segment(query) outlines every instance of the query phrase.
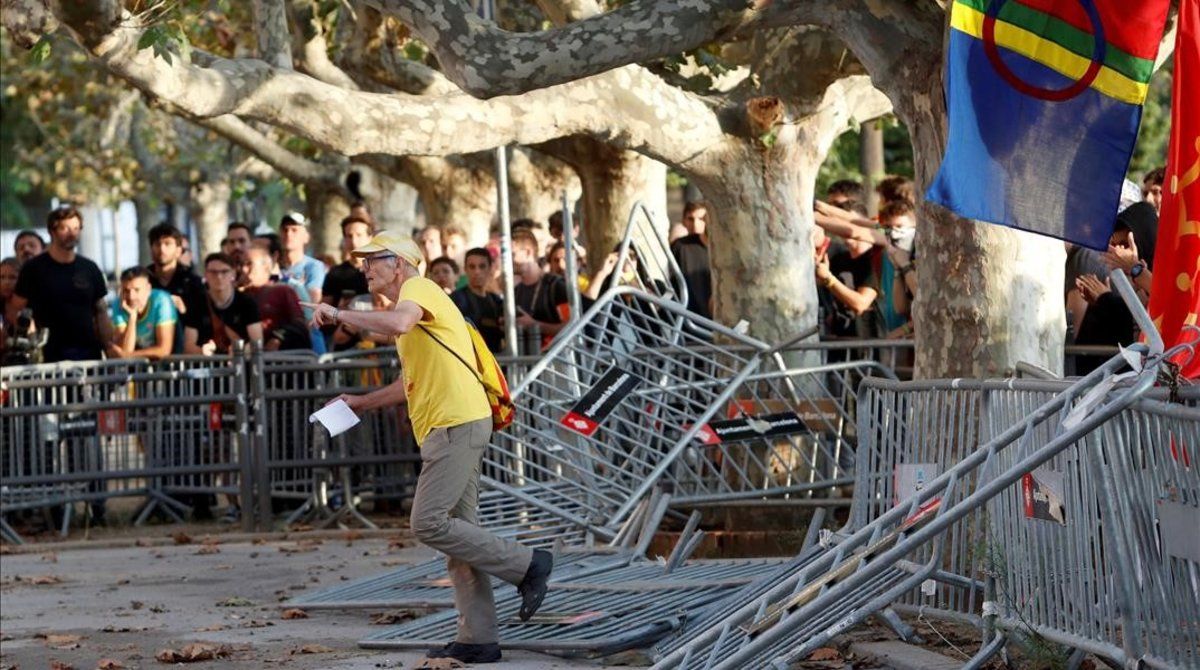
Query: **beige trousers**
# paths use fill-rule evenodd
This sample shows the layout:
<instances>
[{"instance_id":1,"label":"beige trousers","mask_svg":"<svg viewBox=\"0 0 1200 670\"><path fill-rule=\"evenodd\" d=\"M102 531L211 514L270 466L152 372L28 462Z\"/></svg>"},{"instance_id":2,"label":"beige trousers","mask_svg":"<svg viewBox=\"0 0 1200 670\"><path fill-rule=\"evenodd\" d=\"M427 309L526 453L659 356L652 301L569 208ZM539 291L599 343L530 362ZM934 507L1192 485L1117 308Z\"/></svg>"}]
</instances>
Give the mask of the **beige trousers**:
<instances>
[{"instance_id":1,"label":"beige trousers","mask_svg":"<svg viewBox=\"0 0 1200 670\"><path fill-rule=\"evenodd\" d=\"M532 559L532 550L518 543L500 538L477 525L478 499L482 457L490 439L492 426L491 417L447 428L437 428L428 434L421 446L422 468L417 484L411 515L411 529L420 541L446 555L448 572L455 591L455 603L459 615L456 641L473 644L498 642L496 615L490 575L516 585L523 579Z\"/></svg>"}]
</instances>

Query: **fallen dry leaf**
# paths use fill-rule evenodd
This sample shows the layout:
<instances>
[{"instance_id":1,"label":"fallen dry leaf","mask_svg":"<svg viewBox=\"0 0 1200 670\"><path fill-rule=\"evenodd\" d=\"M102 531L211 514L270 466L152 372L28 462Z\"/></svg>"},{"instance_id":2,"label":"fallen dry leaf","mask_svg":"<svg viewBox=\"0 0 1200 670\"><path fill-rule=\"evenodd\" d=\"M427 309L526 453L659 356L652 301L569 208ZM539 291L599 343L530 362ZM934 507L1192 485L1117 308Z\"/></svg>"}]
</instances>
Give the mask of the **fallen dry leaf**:
<instances>
[{"instance_id":1,"label":"fallen dry leaf","mask_svg":"<svg viewBox=\"0 0 1200 670\"><path fill-rule=\"evenodd\" d=\"M287 620L309 618L309 615L304 610L296 608L290 608L284 610L281 615L281 618Z\"/></svg>"},{"instance_id":2,"label":"fallen dry leaf","mask_svg":"<svg viewBox=\"0 0 1200 670\"><path fill-rule=\"evenodd\" d=\"M229 652L225 646L209 643L191 643L179 650L169 649L162 649L155 656L156 660L163 663L186 663L211 660L228 656Z\"/></svg>"},{"instance_id":3,"label":"fallen dry leaf","mask_svg":"<svg viewBox=\"0 0 1200 670\"><path fill-rule=\"evenodd\" d=\"M69 663L56 660L52 659L49 666L50 670L75 670L75 667Z\"/></svg>"},{"instance_id":4,"label":"fallen dry leaf","mask_svg":"<svg viewBox=\"0 0 1200 670\"><path fill-rule=\"evenodd\" d=\"M29 582L34 585L48 585L61 583L62 579L55 575L36 575L28 579Z\"/></svg>"},{"instance_id":5,"label":"fallen dry leaf","mask_svg":"<svg viewBox=\"0 0 1200 670\"><path fill-rule=\"evenodd\" d=\"M41 639L46 646L53 649L65 650L76 649L80 647L80 641L85 638L79 635L67 634L40 633L34 636Z\"/></svg>"},{"instance_id":6,"label":"fallen dry leaf","mask_svg":"<svg viewBox=\"0 0 1200 670\"><path fill-rule=\"evenodd\" d=\"M113 659L104 658L97 663L96 670L122 670L126 667L121 663Z\"/></svg>"},{"instance_id":7,"label":"fallen dry leaf","mask_svg":"<svg viewBox=\"0 0 1200 670\"><path fill-rule=\"evenodd\" d=\"M131 601L131 609L135 610L139 610L144 607L144 603L140 601Z\"/></svg>"},{"instance_id":8,"label":"fallen dry leaf","mask_svg":"<svg viewBox=\"0 0 1200 670\"><path fill-rule=\"evenodd\" d=\"M272 621L251 619L245 622L240 625L241 628L258 628L272 626L276 625Z\"/></svg>"},{"instance_id":9,"label":"fallen dry leaf","mask_svg":"<svg viewBox=\"0 0 1200 670\"><path fill-rule=\"evenodd\" d=\"M254 602L246 598L239 596L232 596L216 603L217 607L242 607L255 606Z\"/></svg>"},{"instance_id":10,"label":"fallen dry leaf","mask_svg":"<svg viewBox=\"0 0 1200 670\"><path fill-rule=\"evenodd\" d=\"M56 563L58 562L57 554L53 552L49 552L41 556L41 560L45 562Z\"/></svg>"},{"instance_id":11,"label":"fallen dry leaf","mask_svg":"<svg viewBox=\"0 0 1200 670\"><path fill-rule=\"evenodd\" d=\"M410 610L397 610L393 611L377 613L371 615L370 623L373 625L390 625L413 619L417 617L416 613Z\"/></svg>"},{"instance_id":12,"label":"fallen dry leaf","mask_svg":"<svg viewBox=\"0 0 1200 670\"><path fill-rule=\"evenodd\" d=\"M294 655L297 654L316 654L333 652L334 649L320 644L310 643L288 652Z\"/></svg>"},{"instance_id":13,"label":"fallen dry leaf","mask_svg":"<svg viewBox=\"0 0 1200 670\"><path fill-rule=\"evenodd\" d=\"M815 650L808 659L810 661L833 661L840 660L841 656L837 649L828 647L822 647Z\"/></svg>"},{"instance_id":14,"label":"fallen dry leaf","mask_svg":"<svg viewBox=\"0 0 1200 670\"><path fill-rule=\"evenodd\" d=\"M212 625L206 626L196 629L196 632L213 632L217 631L226 630L228 626L221 624L214 624Z\"/></svg>"},{"instance_id":15,"label":"fallen dry leaf","mask_svg":"<svg viewBox=\"0 0 1200 670\"><path fill-rule=\"evenodd\" d=\"M414 666L414 670L449 670L466 667L463 663L455 659L445 658L432 659L426 658L420 660L416 666Z\"/></svg>"},{"instance_id":16,"label":"fallen dry leaf","mask_svg":"<svg viewBox=\"0 0 1200 670\"><path fill-rule=\"evenodd\" d=\"M176 545L183 545L190 544L192 540L191 536L186 533L182 532L178 532L172 535L172 539Z\"/></svg>"},{"instance_id":17,"label":"fallen dry leaf","mask_svg":"<svg viewBox=\"0 0 1200 670\"><path fill-rule=\"evenodd\" d=\"M153 543L148 539L144 538L140 538L135 541L135 546L140 547L147 547L152 546Z\"/></svg>"},{"instance_id":18,"label":"fallen dry leaf","mask_svg":"<svg viewBox=\"0 0 1200 670\"><path fill-rule=\"evenodd\" d=\"M220 549L215 545L207 544L201 546L198 550L194 552L194 555L205 555L216 554L220 553Z\"/></svg>"},{"instance_id":19,"label":"fallen dry leaf","mask_svg":"<svg viewBox=\"0 0 1200 670\"><path fill-rule=\"evenodd\" d=\"M402 538L394 538L388 541L387 550L389 551L401 549L411 546L411 542Z\"/></svg>"}]
</instances>

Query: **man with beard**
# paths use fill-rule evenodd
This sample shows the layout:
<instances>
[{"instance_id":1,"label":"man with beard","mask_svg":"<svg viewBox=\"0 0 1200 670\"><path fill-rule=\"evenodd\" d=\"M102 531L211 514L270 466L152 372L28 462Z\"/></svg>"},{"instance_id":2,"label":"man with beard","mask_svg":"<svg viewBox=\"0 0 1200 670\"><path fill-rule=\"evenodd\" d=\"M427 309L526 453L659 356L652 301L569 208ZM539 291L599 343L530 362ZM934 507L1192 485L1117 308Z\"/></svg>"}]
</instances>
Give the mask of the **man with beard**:
<instances>
[{"instance_id":1,"label":"man with beard","mask_svg":"<svg viewBox=\"0 0 1200 670\"><path fill-rule=\"evenodd\" d=\"M48 215L47 226L51 240L46 252L31 259L22 266L13 300L16 311L30 306L37 327L48 329L49 333L43 352L43 362L99 359L105 344L111 341L113 329L106 300L107 290L106 280L96 264L76 252L82 228L82 217L74 207L66 206L54 210Z\"/></svg>"}]
</instances>

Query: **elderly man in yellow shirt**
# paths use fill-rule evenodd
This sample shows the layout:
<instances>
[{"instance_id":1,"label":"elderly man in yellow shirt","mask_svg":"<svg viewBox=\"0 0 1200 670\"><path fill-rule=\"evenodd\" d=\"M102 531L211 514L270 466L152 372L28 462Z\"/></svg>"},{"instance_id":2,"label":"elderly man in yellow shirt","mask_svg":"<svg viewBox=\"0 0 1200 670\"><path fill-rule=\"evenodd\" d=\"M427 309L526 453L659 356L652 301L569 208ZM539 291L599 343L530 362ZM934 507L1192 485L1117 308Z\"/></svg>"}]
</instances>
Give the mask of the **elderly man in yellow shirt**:
<instances>
[{"instance_id":1,"label":"elderly man in yellow shirt","mask_svg":"<svg viewBox=\"0 0 1200 670\"><path fill-rule=\"evenodd\" d=\"M316 325L343 324L394 337L402 366L402 379L368 394L340 396L357 413L407 401L415 435L421 449L422 463L411 514L411 526L418 540L445 554L459 614L456 639L442 648L429 651L430 658L450 658L469 663L497 662L501 658L490 574L517 586L522 598L520 617L528 621L543 601L552 567L552 554L500 538L477 525L478 492L482 458L492 431L491 409L479 378L466 362L475 360L471 337L460 311L441 288L418 272L422 252L410 238L385 231L375 235L369 243L351 252L360 259L371 293L385 296L393 306L390 310L368 312L341 310L329 304L310 304Z\"/></svg>"}]
</instances>

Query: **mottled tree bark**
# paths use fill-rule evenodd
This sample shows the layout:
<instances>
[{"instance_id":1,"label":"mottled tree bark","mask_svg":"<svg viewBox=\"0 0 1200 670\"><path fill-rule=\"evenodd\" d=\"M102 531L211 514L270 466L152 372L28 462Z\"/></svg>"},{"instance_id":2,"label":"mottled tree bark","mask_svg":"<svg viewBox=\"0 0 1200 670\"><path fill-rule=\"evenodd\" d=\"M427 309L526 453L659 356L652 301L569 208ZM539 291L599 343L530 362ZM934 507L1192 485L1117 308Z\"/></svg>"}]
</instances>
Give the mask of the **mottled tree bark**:
<instances>
[{"instance_id":1,"label":"mottled tree bark","mask_svg":"<svg viewBox=\"0 0 1200 670\"><path fill-rule=\"evenodd\" d=\"M328 253L340 259L341 255L341 236L340 223L349 213L349 203L343 190L324 188L320 184L305 185L305 213L310 222L311 244L310 252L313 257Z\"/></svg>"},{"instance_id":2,"label":"mottled tree bark","mask_svg":"<svg viewBox=\"0 0 1200 670\"><path fill-rule=\"evenodd\" d=\"M540 146L546 151L570 164L579 176L582 187L583 240L578 241L586 247L590 259L603 259L620 240L626 227L631 210L638 201L642 201L662 226L669 226L666 215L666 166L652 159L633 152L623 150L587 137L571 137L552 141Z\"/></svg>"},{"instance_id":3,"label":"mottled tree bark","mask_svg":"<svg viewBox=\"0 0 1200 670\"><path fill-rule=\"evenodd\" d=\"M1059 241L998 226L963 219L936 205L922 202L918 225L918 291L913 304L916 345L915 375L921 378L982 377L1008 374L1021 360L1061 372L1066 319L1062 293L1065 252ZM893 100L897 114L909 128L914 150L915 180L919 199L936 174L948 139L948 125L942 82L945 18L942 10L927 3L861 1L843 5L839 32L880 88Z\"/></svg>"},{"instance_id":4,"label":"mottled tree bark","mask_svg":"<svg viewBox=\"0 0 1200 670\"><path fill-rule=\"evenodd\" d=\"M509 199L514 218L522 217L545 223L553 212L562 210L562 193L567 192L569 202L573 204L581 192L580 180L575 171L567 164L557 159L539 152L518 148L510 152L508 162Z\"/></svg>"},{"instance_id":5,"label":"mottled tree bark","mask_svg":"<svg viewBox=\"0 0 1200 670\"><path fill-rule=\"evenodd\" d=\"M138 255L136 260L138 264L145 265L151 263L149 233L149 229L161 222L159 200L151 193L144 191L134 197L133 202L137 217Z\"/></svg>"},{"instance_id":6,"label":"mottled tree bark","mask_svg":"<svg viewBox=\"0 0 1200 670\"><path fill-rule=\"evenodd\" d=\"M190 186L188 208L192 219L195 223L198 235L199 251L192 256L198 264L202 262L205 255L220 250L220 244L226 234L226 228L229 222L228 213L232 191L227 177L220 175L212 175L195 182Z\"/></svg>"}]
</instances>

